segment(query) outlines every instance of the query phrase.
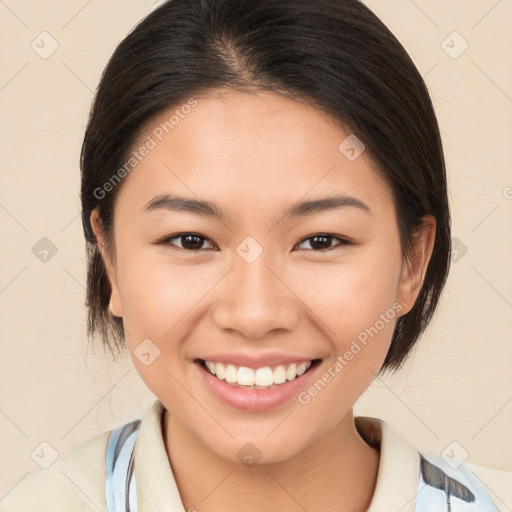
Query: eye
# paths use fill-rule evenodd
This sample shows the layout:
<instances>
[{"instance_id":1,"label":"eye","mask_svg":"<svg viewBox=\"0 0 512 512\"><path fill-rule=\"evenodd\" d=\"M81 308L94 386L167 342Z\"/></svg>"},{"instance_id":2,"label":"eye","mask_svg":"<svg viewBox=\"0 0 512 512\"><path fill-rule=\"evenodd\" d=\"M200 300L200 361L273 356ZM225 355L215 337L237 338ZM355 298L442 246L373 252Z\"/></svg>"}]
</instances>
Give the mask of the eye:
<instances>
[{"instance_id":1,"label":"eye","mask_svg":"<svg viewBox=\"0 0 512 512\"><path fill-rule=\"evenodd\" d=\"M201 235L194 233L182 233L168 237L166 237L158 242L157 241L157 245L177 245L172 241L177 240L181 240L181 245L176 248L190 251L197 252L202 249L204 242L209 240L207 238Z\"/></svg>"},{"instance_id":2,"label":"eye","mask_svg":"<svg viewBox=\"0 0 512 512\"><path fill-rule=\"evenodd\" d=\"M166 237L157 242L156 245L170 245L186 251L197 252L201 251L204 247L205 242L211 243L208 238L199 234L190 232L178 234ZM334 249L337 247L353 245L353 242L337 236L323 233L319 233L305 238L296 246L296 248L305 243L309 243L311 249L315 252L323 252ZM332 241L339 241L336 245L332 247ZM174 243L179 240L179 244ZM211 245L210 249L215 248Z\"/></svg>"},{"instance_id":3,"label":"eye","mask_svg":"<svg viewBox=\"0 0 512 512\"><path fill-rule=\"evenodd\" d=\"M307 242L309 243L311 248L316 252L320 252L330 250L336 248L336 247L353 245L353 242L337 236L323 233L313 235L304 239L298 244L299 246ZM332 248L331 244L336 239L339 243Z\"/></svg>"}]
</instances>

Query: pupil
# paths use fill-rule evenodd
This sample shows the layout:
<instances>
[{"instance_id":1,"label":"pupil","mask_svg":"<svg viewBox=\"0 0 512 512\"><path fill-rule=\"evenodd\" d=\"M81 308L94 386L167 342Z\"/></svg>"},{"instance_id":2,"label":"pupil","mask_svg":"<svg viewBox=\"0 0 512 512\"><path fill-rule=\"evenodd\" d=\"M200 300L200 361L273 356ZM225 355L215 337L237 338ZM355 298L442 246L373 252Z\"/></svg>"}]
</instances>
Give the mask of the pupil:
<instances>
[{"instance_id":1,"label":"pupil","mask_svg":"<svg viewBox=\"0 0 512 512\"><path fill-rule=\"evenodd\" d=\"M330 244L330 236L321 235L317 235L312 238L311 245L314 249L321 249L328 248Z\"/></svg>"},{"instance_id":2,"label":"pupil","mask_svg":"<svg viewBox=\"0 0 512 512\"><path fill-rule=\"evenodd\" d=\"M199 249L201 248L202 242L201 238L195 235L186 235L184 238L184 242L183 244L185 248L190 249ZM195 243L194 242L190 240L195 240Z\"/></svg>"}]
</instances>

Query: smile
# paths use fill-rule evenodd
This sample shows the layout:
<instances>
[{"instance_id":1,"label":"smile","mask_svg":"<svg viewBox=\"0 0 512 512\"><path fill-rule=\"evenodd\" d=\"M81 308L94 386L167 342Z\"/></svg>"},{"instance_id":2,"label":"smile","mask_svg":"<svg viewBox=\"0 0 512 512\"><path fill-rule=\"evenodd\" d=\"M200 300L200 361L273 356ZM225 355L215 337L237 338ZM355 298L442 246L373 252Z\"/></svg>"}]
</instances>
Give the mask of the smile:
<instances>
[{"instance_id":1,"label":"smile","mask_svg":"<svg viewBox=\"0 0 512 512\"><path fill-rule=\"evenodd\" d=\"M266 389L294 380L299 376L303 375L310 367L315 360L298 364L293 363L288 365L279 365L273 368L269 366L255 369L243 366L239 367L231 364L225 365L219 362L201 360L201 362L211 374L231 385L237 387L256 389Z\"/></svg>"}]
</instances>

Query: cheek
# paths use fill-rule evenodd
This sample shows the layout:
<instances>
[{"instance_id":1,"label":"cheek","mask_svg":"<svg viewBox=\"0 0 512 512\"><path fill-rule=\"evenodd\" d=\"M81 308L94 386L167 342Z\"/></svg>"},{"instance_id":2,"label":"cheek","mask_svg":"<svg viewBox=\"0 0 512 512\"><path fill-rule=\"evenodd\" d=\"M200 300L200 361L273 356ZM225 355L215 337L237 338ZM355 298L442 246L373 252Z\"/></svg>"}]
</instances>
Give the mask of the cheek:
<instances>
[{"instance_id":1,"label":"cheek","mask_svg":"<svg viewBox=\"0 0 512 512\"><path fill-rule=\"evenodd\" d=\"M134 251L126 257L119 260L119 282L123 304L123 314L127 335L132 344L144 338L148 338L162 341L168 336L174 336L180 333L180 329L187 324L200 309L201 299L216 282L215 276L207 265L170 265L161 255L155 256L155 251L142 250Z\"/></svg>"},{"instance_id":2,"label":"cheek","mask_svg":"<svg viewBox=\"0 0 512 512\"><path fill-rule=\"evenodd\" d=\"M376 259L371 262L366 262L362 259L357 263L336 266L336 270L326 268L316 272L314 278L306 280L301 292L306 299L307 306L316 314L311 317L321 319L316 325L321 325L326 337L331 341L332 355L327 362L319 379L328 385L314 383L311 388L305 390L302 403L312 403L317 417L330 418L333 426L356 401L372 382L381 367L388 351L398 314L395 300L399 271L399 264L391 258L386 266L382 260Z\"/></svg>"},{"instance_id":3,"label":"cheek","mask_svg":"<svg viewBox=\"0 0 512 512\"><path fill-rule=\"evenodd\" d=\"M399 266L396 261L391 264L378 259L370 261L361 258L359 261L340 265L317 265L314 271L309 272L303 268L297 278L297 285L295 289L301 291L297 294L311 310L324 320L329 327L336 332L349 332L366 327L369 323L373 324L378 319L380 314L385 312L392 307L396 297L399 277Z\"/></svg>"},{"instance_id":4,"label":"cheek","mask_svg":"<svg viewBox=\"0 0 512 512\"><path fill-rule=\"evenodd\" d=\"M150 389L158 396L163 396L168 393L179 396L181 390L169 372L170 368L176 368L183 363L184 355L183 350L191 322L194 323L194 316L200 313L202 304L201 299L214 284L211 274L207 277L205 269L200 270L200 266L171 265L143 250L133 251L125 257L118 260L118 276L123 306L123 318L126 342L131 358L138 372ZM144 360L146 353L151 354Z\"/></svg>"},{"instance_id":5,"label":"cheek","mask_svg":"<svg viewBox=\"0 0 512 512\"><path fill-rule=\"evenodd\" d=\"M332 390L347 387L353 394L354 400L370 383L380 368L388 350L398 315L396 301L401 262L399 248L388 247L381 249L360 251L358 257L350 258L344 264L328 265L317 265L309 271L302 269L302 283L298 294L313 313L311 317L320 326L335 352L332 357L333 364L336 357L341 356L343 369L340 373L334 372L342 378L337 378Z\"/></svg>"}]
</instances>

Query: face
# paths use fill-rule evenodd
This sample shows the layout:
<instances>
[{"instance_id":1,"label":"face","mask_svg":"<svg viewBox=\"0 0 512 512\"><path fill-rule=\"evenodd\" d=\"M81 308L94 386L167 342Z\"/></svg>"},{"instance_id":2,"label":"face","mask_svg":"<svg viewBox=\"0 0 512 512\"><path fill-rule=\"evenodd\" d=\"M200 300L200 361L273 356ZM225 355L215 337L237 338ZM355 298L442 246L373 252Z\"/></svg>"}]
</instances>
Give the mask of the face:
<instances>
[{"instance_id":1,"label":"face","mask_svg":"<svg viewBox=\"0 0 512 512\"><path fill-rule=\"evenodd\" d=\"M114 213L115 258L107 259L112 289L111 310L123 319L128 349L138 372L176 421L211 451L235 462L239 448L249 441L256 445L267 462L287 459L318 440L340 423L379 371L388 350L397 318L410 310L417 295L431 251L434 225L429 223L419 243L417 266L402 265L399 235L391 191L374 167L366 151L356 158L343 142L349 135L322 112L270 92L247 93L220 90L216 95L197 97L193 108L174 107L155 119L139 139L151 148L122 183ZM291 379L267 389L241 389L211 375L198 359L234 365L235 377L252 375L239 366L256 370L267 366L277 381L288 371ZM315 361L306 372L294 379L289 364ZM101 240L101 228L95 211L90 219ZM176 110L180 112L169 129L169 120Z\"/></svg>"}]
</instances>

